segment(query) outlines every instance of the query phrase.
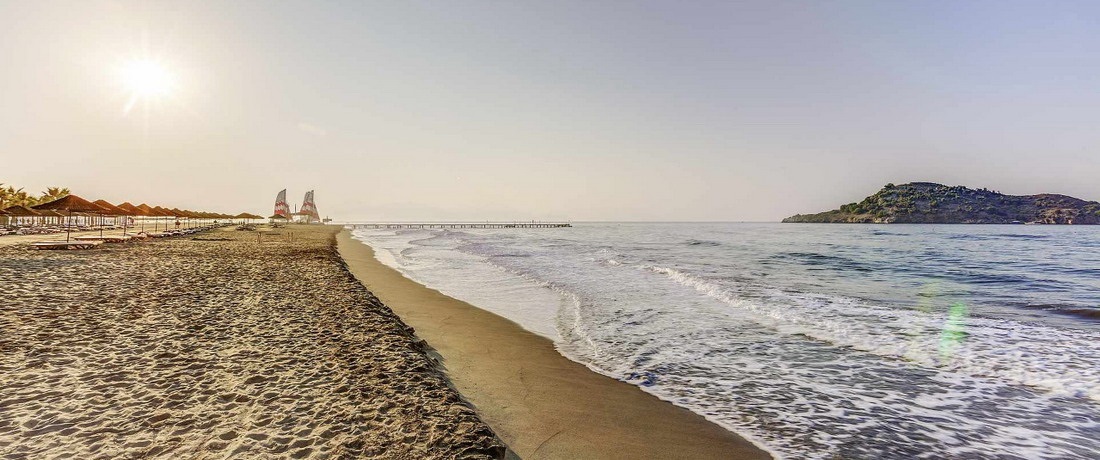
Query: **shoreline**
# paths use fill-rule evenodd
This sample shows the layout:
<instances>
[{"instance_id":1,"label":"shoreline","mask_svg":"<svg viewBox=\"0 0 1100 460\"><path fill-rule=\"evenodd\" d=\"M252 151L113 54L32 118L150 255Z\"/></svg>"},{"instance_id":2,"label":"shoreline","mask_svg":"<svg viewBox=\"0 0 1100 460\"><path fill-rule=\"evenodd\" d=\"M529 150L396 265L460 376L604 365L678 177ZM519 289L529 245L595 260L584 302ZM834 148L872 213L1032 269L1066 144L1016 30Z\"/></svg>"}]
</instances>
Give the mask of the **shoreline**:
<instances>
[{"instance_id":1,"label":"shoreline","mask_svg":"<svg viewBox=\"0 0 1100 460\"><path fill-rule=\"evenodd\" d=\"M412 281L376 259L372 247L354 239L345 228L337 236L337 249L353 275L434 349L449 380L511 451L521 458L608 458L763 459L772 457L755 444L693 412L664 401L634 385L596 373L583 364L568 359L559 353L551 340L526 330L512 321Z\"/></svg>"}]
</instances>

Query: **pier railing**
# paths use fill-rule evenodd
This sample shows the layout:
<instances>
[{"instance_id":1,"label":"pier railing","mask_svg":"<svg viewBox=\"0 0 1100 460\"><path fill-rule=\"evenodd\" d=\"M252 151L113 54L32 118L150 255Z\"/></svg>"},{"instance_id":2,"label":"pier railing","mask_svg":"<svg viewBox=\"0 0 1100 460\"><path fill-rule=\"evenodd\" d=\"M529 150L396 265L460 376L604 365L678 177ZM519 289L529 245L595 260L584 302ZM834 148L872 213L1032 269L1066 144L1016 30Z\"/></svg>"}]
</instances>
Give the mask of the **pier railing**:
<instances>
[{"instance_id":1,"label":"pier railing","mask_svg":"<svg viewBox=\"0 0 1100 460\"><path fill-rule=\"evenodd\" d=\"M557 222L480 222L430 223L347 223L346 227L360 228L383 229L523 229L546 228L563 228L572 227L571 223Z\"/></svg>"}]
</instances>

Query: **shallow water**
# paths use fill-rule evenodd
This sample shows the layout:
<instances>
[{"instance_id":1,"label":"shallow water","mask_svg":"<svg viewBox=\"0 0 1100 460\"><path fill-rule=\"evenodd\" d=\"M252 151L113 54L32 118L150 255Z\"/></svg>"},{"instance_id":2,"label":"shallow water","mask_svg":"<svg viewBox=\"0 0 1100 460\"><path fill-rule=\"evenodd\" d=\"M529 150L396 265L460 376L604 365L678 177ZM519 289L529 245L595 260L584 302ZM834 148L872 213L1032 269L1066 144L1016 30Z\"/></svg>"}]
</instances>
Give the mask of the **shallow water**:
<instances>
[{"instance_id":1,"label":"shallow water","mask_svg":"<svg viewBox=\"0 0 1100 460\"><path fill-rule=\"evenodd\" d=\"M379 259L413 279L511 319L530 330L553 339L563 354L607 375L630 382L746 436L783 458L1094 458L1100 450L1100 227L875 225L712 224L603 224L538 230L356 230L353 235L374 247Z\"/></svg>"}]
</instances>

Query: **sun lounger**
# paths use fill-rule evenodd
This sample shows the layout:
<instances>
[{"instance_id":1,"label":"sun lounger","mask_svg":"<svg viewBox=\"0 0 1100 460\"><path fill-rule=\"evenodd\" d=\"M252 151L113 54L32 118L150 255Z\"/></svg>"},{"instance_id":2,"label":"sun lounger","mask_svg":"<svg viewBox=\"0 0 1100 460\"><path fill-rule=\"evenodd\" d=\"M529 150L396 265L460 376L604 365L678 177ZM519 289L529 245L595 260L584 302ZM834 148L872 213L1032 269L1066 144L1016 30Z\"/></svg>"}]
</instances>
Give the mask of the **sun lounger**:
<instances>
[{"instance_id":1,"label":"sun lounger","mask_svg":"<svg viewBox=\"0 0 1100 460\"><path fill-rule=\"evenodd\" d=\"M106 235L102 236L92 235L88 235L84 236L75 237L74 239L80 241L101 241L111 243L117 243L126 242L132 239L132 236L114 235Z\"/></svg>"},{"instance_id":2,"label":"sun lounger","mask_svg":"<svg viewBox=\"0 0 1100 460\"><path fill-rule=\"evenodd\" d=\"M38 242L30 244L37 249L42 250L56 250L63 249L67 250L74 249L93 249L103 244L103 241L82 241L73 240L69 241L60 241Z\"/></svg>"}]
</instances>

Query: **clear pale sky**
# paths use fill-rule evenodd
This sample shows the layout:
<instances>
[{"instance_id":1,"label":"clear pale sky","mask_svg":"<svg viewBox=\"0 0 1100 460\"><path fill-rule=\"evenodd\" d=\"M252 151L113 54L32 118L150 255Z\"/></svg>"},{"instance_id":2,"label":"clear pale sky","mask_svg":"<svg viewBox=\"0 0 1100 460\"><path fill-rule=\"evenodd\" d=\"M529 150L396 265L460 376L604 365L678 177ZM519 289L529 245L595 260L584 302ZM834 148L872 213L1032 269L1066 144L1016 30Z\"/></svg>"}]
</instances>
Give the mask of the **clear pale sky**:
<instances>
[{"instance_id":1,"label":"clear pale sky","mask_svg":"<svg viewBox=\"0 0 1100 460\"><path fill-rule=\"evenodd\" d=\"M270 215L275 194L284 187L295 204L308 189L315 189L320 213L340 220L561 219L584 220L777 220L794 213L826 210L871 194L887 182L934 181L1021 194L1053 192L1100 200L1100 2L911 1L533 2L139 2L94 0L65 2L0 1L0 181L37 192L51 185L66 186L85 198ZM125 111L130 95L117 70L142 55L158 60L173 81L169 94Z\"/></svg>"}]
</instances>

